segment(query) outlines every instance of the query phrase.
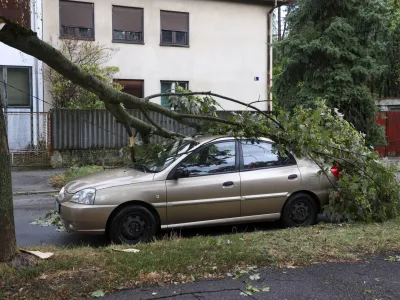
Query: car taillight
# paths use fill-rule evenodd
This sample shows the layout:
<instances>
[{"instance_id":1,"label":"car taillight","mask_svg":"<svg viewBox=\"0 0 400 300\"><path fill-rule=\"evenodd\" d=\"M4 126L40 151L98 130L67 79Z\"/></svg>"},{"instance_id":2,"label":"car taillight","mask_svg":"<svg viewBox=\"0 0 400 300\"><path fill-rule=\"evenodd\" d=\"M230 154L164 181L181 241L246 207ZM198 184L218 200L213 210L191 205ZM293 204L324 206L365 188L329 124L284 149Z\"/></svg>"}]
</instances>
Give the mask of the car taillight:
<instances>
[{"instance_id":1,"label":"car taillight","mask_svg":"<svg viewBox=\"0 0 400 300\"><path fill-rule=\"evenodd\" d=\"M339 179L339 168L337 166L333 166L331 169L331 173L338 179Z\"/></svg>"}]
</instances>

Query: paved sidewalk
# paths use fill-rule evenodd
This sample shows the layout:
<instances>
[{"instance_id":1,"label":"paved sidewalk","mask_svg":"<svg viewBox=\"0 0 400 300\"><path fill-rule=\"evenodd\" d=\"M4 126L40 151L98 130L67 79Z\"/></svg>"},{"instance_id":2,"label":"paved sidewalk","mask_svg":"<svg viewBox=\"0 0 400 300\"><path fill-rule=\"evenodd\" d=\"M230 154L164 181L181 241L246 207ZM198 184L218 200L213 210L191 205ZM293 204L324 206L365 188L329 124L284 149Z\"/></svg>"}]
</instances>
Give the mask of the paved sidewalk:
<instances>
[{"instance_id":1,"label":"paved sidewalk","mask_svg":"<svg viewBox=\"0 0 400 300\"><path fill-rule=\"evenodd\" d=\"M211 280L195 281L194 283L128 290L109 295L103 298L109 300L128 300L160 299L183 300L239 300L247 299L312 300L375 299L400 299L400 262L385 261L386 256L374 258L368 262L354 263L331 263L320 265L312 265L304 268L279 270L265 269L259 271L261 278L260 282L248 280L248 276L237 280L228 277L221 280ZM270 287L270 292L255 293L251 296L246 297L239 294L247 288L244 280L258 287Z\"/></svg>"},{"instance_id":2,"label":"paved sidewalk","mask_svg":"<svg viewBox=\"0 0 400 300\"><path fill-rule=\"evenodd\" d=\"M12 170L12 189L14 194L19 193L31 193L47 191L52 191L57 190L48 183L48 179L55 174L62 173L66 170L60 169L44 169L42 170Z\"/></svg>"}]
</instances>

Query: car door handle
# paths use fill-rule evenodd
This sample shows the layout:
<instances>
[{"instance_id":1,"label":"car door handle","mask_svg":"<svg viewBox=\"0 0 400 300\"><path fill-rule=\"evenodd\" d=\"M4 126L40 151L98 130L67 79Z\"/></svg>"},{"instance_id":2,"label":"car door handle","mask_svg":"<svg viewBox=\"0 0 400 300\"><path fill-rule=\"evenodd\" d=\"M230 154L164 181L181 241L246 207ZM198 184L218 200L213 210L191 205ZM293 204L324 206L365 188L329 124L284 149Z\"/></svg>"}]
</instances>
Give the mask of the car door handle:
<instances>
[{"instance_id":1,"label":"car door handle","mask_svg":"<svg viewBox=\"0 0 400 300\"><path fill-rule=\"evenodd\" d=\"M224 182L223 184L223 188L230 188L234 187L234 182L232 181L227 181L229 182Z\"/></svg>"},{"instance_id":2,"label":"car door handle","mask_svg":"<svg viewBox=\"0 0 400 300\"><path fill-rule=\"evenodd\" d=\"M291 174L293 175L289 175L288 178L290 180L296 179L298 176L297 174Z\"/></svg>"}]
</instances>

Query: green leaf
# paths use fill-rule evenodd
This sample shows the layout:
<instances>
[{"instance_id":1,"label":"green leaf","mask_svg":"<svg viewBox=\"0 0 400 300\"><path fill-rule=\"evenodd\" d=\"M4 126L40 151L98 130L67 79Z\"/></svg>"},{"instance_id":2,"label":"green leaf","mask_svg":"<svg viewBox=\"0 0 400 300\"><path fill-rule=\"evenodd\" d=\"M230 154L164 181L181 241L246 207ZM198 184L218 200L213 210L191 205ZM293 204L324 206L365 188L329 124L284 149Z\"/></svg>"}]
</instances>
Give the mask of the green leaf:
<instances>
[{"instance_id":1,"label":"green leaf","mask_svg":"<svg viewBox=\"0 0 400 300\"><path fill-rule=\"evenodd\" d=\"M258 274L250 275L249 278L250 280L255 281L256 280L260 280L260 274L256 273Z\"/></svg>"},{"instance_id":2,"label":"green leaf","mask_svg":"<svg viewBox=\"0 0 400 300\"><path fill-rule=\"evenodd\" d=\"M100 297L104 297L105 295L105 294L102 290L98 290L96 291L91 294L91 297L99 298Z\"/></svg>"}]
</instances>

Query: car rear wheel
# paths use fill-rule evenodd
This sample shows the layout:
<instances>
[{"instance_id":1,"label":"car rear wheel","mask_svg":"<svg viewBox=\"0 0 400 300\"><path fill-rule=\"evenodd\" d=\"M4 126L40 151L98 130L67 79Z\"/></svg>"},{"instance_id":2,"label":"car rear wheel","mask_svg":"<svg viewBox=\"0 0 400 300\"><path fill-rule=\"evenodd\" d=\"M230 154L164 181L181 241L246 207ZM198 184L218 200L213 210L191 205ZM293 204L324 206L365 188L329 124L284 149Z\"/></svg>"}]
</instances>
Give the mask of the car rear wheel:
<instances>
[{"instance_id":1,"label":"car rear wheel","mask_svg":"<svg viewBox=\"0 0 400 300\"><path fill-rule=\"evenodd\" d=\"M109 237L113 243L120 244L136 244L140 242L148 242L152 240L157 230L157 223L153 214L146 208L141 206L134 205L122 208L113 218L111 221L109 232L108 231Z\"/></svg>"},{"instance_id":2,"label":"car rear wheel","mask_svg":"<svg viewBox=\"0 0 400 300\"><path fill-rule=\"evenodd\" d=\"M297 227L308 226L316 224L318 215L317 206L314 200L309 194L300 193L293 196L286 202L282 212L281 220L283 227Z\"/></svg>"}]
</instances>

